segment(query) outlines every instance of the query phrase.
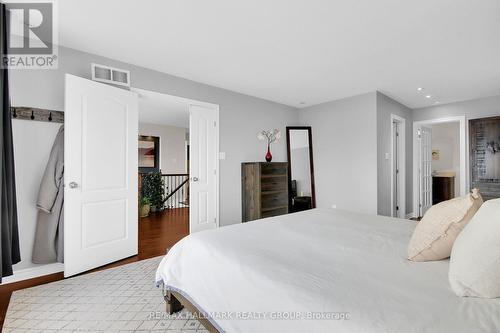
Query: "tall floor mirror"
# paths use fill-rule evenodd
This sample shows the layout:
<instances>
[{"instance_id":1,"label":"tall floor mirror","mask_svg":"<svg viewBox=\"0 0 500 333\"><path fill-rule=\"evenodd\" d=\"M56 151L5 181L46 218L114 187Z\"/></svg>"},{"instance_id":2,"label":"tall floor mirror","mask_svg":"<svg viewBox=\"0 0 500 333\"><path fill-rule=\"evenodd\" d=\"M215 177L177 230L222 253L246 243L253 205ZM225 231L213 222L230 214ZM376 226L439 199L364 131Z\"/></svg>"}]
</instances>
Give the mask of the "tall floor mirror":
<instances>
[{"instance_id":1,"label":"tall floor mirror","mask_svg":"<svg viewBox=\"0 0 500 333\"><path fill-rule=\"evenodd\" d=\"M311 209L316 207L315 197L314 170L312 142L312 134L311 127L307 126L294 126L286 128L288 167L289 197L289 212L296 212Z\"/></svg>"}]
</instances>

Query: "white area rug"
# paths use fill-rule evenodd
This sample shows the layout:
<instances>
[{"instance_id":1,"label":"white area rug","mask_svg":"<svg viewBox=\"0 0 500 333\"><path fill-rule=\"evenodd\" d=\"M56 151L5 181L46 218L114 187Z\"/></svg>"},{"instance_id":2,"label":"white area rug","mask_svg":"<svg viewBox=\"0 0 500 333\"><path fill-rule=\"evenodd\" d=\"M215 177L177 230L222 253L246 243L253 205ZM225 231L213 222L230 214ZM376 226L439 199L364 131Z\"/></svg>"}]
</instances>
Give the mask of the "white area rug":
<instances>
[{"instance_id":1,"label":"white area rug","mask_svg":"<svg viewBox=\"0 0 500 333\"><path fill-rule=\"evenodd\" d=\"M170 317L165 311L165 304L161 290L154 286L154 274L162 257L158 257L77 277L14 292L11 298L2 332L154 332L164 331L169 333L180 332L208 332L185 310Z\"/></svg>"}]
</instances>

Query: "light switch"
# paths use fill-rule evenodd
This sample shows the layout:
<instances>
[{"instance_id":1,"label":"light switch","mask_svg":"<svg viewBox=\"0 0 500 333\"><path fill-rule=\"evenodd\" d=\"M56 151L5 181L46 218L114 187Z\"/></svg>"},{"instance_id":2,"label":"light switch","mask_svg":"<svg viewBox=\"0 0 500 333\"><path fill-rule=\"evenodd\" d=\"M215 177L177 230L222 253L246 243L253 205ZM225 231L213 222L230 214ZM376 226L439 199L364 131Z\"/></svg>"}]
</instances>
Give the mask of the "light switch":
<instances>
[{"instance_id":1,"label":"light switch","mask_svg":"<svg viewBox=\"0 0 500 333\"><path fill-rule=\"evenodd\" d=\"M225 160L226 156L225 152L219 152L219 160Z\"/></svg>"},{"instance_id":2,"label":"light switch","mask_svg":"<svg viewBox=\"0 0 500 333\"><path fill-rule=\"evenodd\" d=\"M385 160L389 160L390 158L390 153L385 153Z\"/></svg>"}]
</instances>

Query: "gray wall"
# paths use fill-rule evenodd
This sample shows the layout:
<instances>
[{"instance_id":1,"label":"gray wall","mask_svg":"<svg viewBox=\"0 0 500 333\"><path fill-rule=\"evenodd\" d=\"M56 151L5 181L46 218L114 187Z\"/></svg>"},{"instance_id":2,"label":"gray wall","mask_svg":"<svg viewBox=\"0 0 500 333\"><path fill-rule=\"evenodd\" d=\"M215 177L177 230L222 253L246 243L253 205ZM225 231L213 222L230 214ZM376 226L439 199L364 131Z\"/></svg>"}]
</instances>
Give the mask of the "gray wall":
<instances>
[{"instance_id":1,"label":"gray wall","mask_svg":"<svg viewBox=\"0 0 500 333\"><path fill-rule=\"evenodd\" d=\"M159 137L159 156L159 168L162 173L183 173L187 172L186 134L189 133L189 129L185 128L160 124L142 123L139 115L139 118L139 135ZM188 117L188 113L186 111L186 118ZM139 114L141 111L139 108Z\"/></svg>"},{"instance_id":2,"label":"gray wall","mask_svg":"<svg viewBox=\"0 0 500 333\"><path fill-rule=\"evenodd\" d=\"M413 149L412 132L412 110L400 103L377 91L377 175L378 207L377 211L379 215L391 216L391 160L385 160L385 153L392 155L391 148L391 114L394 114L405 119L405 127L406 135L405 139L406 149L406 215L412 211L413 201L413 194L412 161L413 157L412 153Z\"/></svg>"},{"instance_id":3,"label":"gray wall","mask_svg":"<svg viewBox=\"0 0 500 333\"><path fill-rule=\"evenodd\" d=\"M500 115L500 96L496 96L454 103L439 105L425 108L413 109L413 120L417 121L433 119L455 116L465 116L469 119L481 118L485 117L498 116Z\"/></svg>"},{"instance_id":4,"label":"gray wall","mask_svg":"<svg viewBox=\"0 0 500 333\"><path fill-rule=\"evenodd\" d=\"M300 123L304 125L312 126L312 132L314 160L317 207L331 207L335 204L337 208L376 214L377 210L377 142L376 136L377 128L376 93L373 92L301 109L299 113Z\"/></svg>"},{"instance_id":5,"label":"gray wall","mask_svg":"<svg viewBox=\"0 0 500 333\"><path fill-rule=\"evenodd\" d=\"M220 106L220 151L226 153L226 159L220 162L220 198L221 226L241 222L241 208L240 163L244 161L263 161L266 150L265 144L257 139L257 133L263 129L278 128L284 132L286 125L297 123L298 113L295 108L210 86L155 71L67 48L59 47L59 70L14 70L10 72L12 106L28 106L60 110L64 110L64 74L68 73L90 79L90 62L131 70L131 86L217 104ZM284 139L272 146L273 161L286 161L286 144ZM20 221L21 225L26 222Z\"/></svg>"}]
</instances>

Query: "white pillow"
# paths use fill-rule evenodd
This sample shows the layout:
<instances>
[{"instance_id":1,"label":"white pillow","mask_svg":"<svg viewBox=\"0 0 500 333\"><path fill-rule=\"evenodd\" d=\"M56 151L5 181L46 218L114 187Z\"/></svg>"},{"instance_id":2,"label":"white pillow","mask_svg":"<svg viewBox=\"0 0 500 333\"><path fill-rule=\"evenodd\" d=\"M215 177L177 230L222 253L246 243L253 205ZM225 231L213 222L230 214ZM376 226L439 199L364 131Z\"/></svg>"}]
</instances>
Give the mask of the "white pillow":
<instances>
[{"instance_id":1,"label":"white pillow","mask_svg":"<svg viewBox=\"0 0 500 333\"><path fill-rule=\"evenodd\" d=\"M478 190L474 189L473 191L465 196L442 202L433 206L428 210L423 218L417 225L411 238L408 248L408 259L412 261L425 261L442 260L449 257L456 238L471 219L477 211L483 202Z\"/></svg>"},{"instance_id":2,"label":"white pillow","mask_svg":"<svg viewBox=\"0 0 500 333\"><path fill-rule=\"evenodd\" d=\"M500 199L494 199L484 203L476 214L456 239L452 251L450 259L449 278L452 289L459 296L471 296L487 298L495 298L500 297Z\"/></svg>"}]
</instances>

